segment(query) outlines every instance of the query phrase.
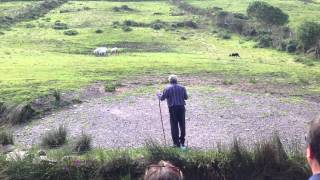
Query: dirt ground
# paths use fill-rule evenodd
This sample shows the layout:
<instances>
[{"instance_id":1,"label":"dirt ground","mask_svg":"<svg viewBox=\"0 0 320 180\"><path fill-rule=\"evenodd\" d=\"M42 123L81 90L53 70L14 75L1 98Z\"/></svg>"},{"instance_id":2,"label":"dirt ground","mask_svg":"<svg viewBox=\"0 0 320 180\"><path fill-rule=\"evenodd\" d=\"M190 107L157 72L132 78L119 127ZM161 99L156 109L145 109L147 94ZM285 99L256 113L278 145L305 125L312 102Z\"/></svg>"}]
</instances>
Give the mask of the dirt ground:
<instances>
[{"instance_id":1,"label":"dirt ground","mask_svg":"<svg viewBox=\"0 0 320 180\"><path fill-rule=\"evenodd\" d=\"M250 145L260 140L269 139L274 132L278 132L283 143L288 147L294 142L303 147L304 141L304 137L307 127L308 122L316 117L320 107L320 103L300 98L286 97L264 93L245 92L221 86L198 86L190 85L188 88L190 98L187 102L186 123L186 130L187 134L186 138L188 146L194 148L208 149L215 147L220 143L225 144L231 143L234 138L240 138L245 144ZM14 127L14 133L16 144L18 144L29 147L40 142L41 138L45 132L51 129L56 128L60 125L65 125L68 129L70 140L74 140L82 131L92 136L94 147L113 148L122 148L139 147L143 146L146 141L151 139L163 143L163 138L159 112L158 99L154 96L156 89L154 85L150 87L138 88L120 89L117 93L89 99L81 104L70 107L59 111L26 125ZM166 138L167 142L171 145L171 140L170 127L167 107L164 101L161 104L164 122Z\"/></svg>"}]
</instances>

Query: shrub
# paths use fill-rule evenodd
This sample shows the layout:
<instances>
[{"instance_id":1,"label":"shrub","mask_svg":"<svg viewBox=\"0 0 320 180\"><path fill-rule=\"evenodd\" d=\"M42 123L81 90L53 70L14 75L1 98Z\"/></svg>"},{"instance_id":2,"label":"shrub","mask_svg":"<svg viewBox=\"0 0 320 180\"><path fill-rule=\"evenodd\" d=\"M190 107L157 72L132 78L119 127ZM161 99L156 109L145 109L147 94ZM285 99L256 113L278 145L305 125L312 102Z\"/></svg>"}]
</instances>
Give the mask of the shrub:
<instances>
[{"instance_id":1,"label":"shrub","mask_svg":"<svg viewBox=\"0 0 320 180\"><path fill-rule=\"evenodd\" d=\"M86 152L92 149L92 143L91 145L92 140L91 136L88 135L83 133L82 134L79 138L75 143L75 147L72 149L76 152L81 154Z\"/></svg>"},{"instance_id":2,"label":"shrub","mask_svg":"<svg viewBox=\"0 0 320 180\"><path fill-rule=\"evenodd\" d=\"M133 21L134 20L125 20L123 23L123 25L127 26L140 27L144 27L147 25L145 23Z\"/></svg>"},{"instance_id":3,"label":"shrub","mask_svg":"<svg viewBox=\"0 0 320 180\"><path fill-rule=\"evenodd\" d=\"M133 29L128 26L122 26L122 30L125 32L129 32L133 30Z\"/></svg>"},{"instance_id":4,"label":"shrub","mask_svg":"<svg viewBox=\"0 0 320 180\"><path fill-rule=\"evenodd\" d=\"M78 31L74 30L66 30L68 31L64 31L64 35L73 36L77 35L80 33Z\"/></svg>"},{"instance_id":5,"label":"shrub","mask_svg":"<svg viewBox=\"0 0 320 180\"><path fill-rule=\"evenodd\" d=\"M63 30L68 29L68 25L59 21L56 21L54 24L53 29L59 30Z\"/></svg>"},{"instance_id":6,"label":"shrub","mask_svg":"<svg viewBox=\"0 0 320 180\"><path fill-rule=\"evenodd\" d=\"M184 21L184 25L187 27L194 28L192 29L197 29L198 27L197 23L196 23L191 20L187 20L189 21Z\"/></svg>"},{"instance_id":7,"label":"shrub","mask_svg":"<svg viewBox=\"0 0 320 180\"><path fill-rule=\"evenodd\" d=\"M9 145L9 144L13 145L14 143L13 139L13 135L12 132L9 132L4 130L0 130L0 144L3 145Z\"/></svg>"},{"instance_id":8,"label":"shrub","mask_svg":"<svg viewBox=\"0 0 320 180\"><path fill-rule=\"evenodd\" d=\"M42 139L42 141L41 145L47 147L52 148L56 148L61 146L66 143L67 139L67 131L65 127L61 125L60 125L58 129L54 129L50 131L47 132Z\"/></svg>"},{"instance_id":9,"label":"shrub","mask_svg":"<svg viewBox=\"0 0 320 180\"><path fill-rule=\"evenodd\" d=\"M258 47L262 48L267 47L273 46L272 45L272 37L271 39L270 35L266 34L261 34L263 35L259 35L257 39L258 43Z\"/></svg>"},{"instance_id":10,"label":"shrub","mask_svg":"<svg viewBox=\"0 0 320 180\"><path fill-rule=\"evenodd\" d=\"M294 60L296 62L304 64L308 66L314 66L315 65L313 61L312 60L312 59L306 57L298 56L299 57L295 57Z\"/></svg>"},{"instance_id":11,"label":"shrub","mask_svg":"<svg viewBox=\"0 0 320 180\"><path fill-rule=\"evenodd\" d=\"M289 16L280 9L271 5L266 2L258 1L254 1L248 6L247 11L248 16L253 18L257 19L257 20L269 25L283 25L289 22Z\"/></svg>"},{"instance_id":12,"label":"shrub","mask_svg":"<svg viewBox=\"0 0 320 180\"><path fill-rule=\"evenodd\" d=\"M12 125L20 124L25 123L37 114L35 110L32 107L30 103L24 103L20 104L11 109L8 115L8 119Z\"/></svg>"},{"instance_id":13,"label":"shrub","mask_svg":"<svg viewBox=\"0 0 320 180\"><path fill-rule=\"evenodd\" d=\"M160 23L155 23L151 25L151 28L157 30L159 30L164 26Z\"/></svg>"},{"instance_id":14,"label":"shrub","mask_svg":"<svg viewBox=\"0 0 320 180\"><path fill-rule=\"evenodd\" d=\"M28 23L28 25L27 23L25 27L28 28L34 28L36 26L33 24Z\"/></svg>"},{"instance_id":15,"label":"shrub","mask_svg":"<svg viewBox=\"0 0 320 180\"><path fill-rule=\"evenodd\" d=\"M112 23L112 27L114 28L118 28L116 27L120 26L120 22L118 21L113 21Z\"/></svg>"},{"instance_id":16,"label":"shrub","mask_svg":"<svg viewBox=\"0 0 320 180\"><path fill-rule=\"evenodd\" d=\"M315 22L314 22L307 21L303 23L298 27L298 31L297 33L298 39L303 46L305 51L316 45L319 40L320 42L320 24Z\"/></svg>"},{"instance_id":17,"label":"shrub","mask_svg":"<svg viewBox=\"0 0 320 180\"><path fill-rule=\"evenodd\" d=\"M103 32L103 30L99 29L98 29L94 32L98 34L104 33Z\"/></svg>"},{"instance_id":18,"label":"shrub","mask_svg":"<svg viewBox=\"0 0 320 180\"><path fill-rule=\"evenodd\" d=\"M115 92L117 87L121 86L121 84L119 83L114 82L110 82L106 84L105 87L105 91L108 92Z\"/></svg>"},{"instance_id":19,"label":"shrub","mask_svg":"<svg viewBox=\"0 0 320 180\"><path fill-rule=\"evenodd\" d=\"M223 39L231 39L231 36L228 32L224 31L220 31L218 34L218 38L219 37Z\"/></svg>"},{"instance_id":20,"label":"shrub","mask_svg":"<svg viewBox=\"0 0 320 180\"><path fill-rule=\"evenodd\" d=\"M116 12L123 11L134 11L131 7L130 9L127 5L123 5L120 7L113 7L112 10Z\"/></svg>"},{"instance_id":21,"label":"shrub","mask_svg":"<svg viewBox=\"0 0 320 180\"><path fill-rule=\"evenodd\" d=\"M296 51L297 49L298 43L295 41L291 41L287 44L286 49L286 51L290 53L292 53Z\"/></svg>"},{"instance_id":22,"label":"shrub","mask_svg":"<svg viewBox=\"0 0 320 180\"><path fill-rule=\"evenodd\" d=\"M235 13L233 14L235 18L241 19L243 20L247 20L250 18L244 14L240 13Z\"/></svg>"}]
</instances>

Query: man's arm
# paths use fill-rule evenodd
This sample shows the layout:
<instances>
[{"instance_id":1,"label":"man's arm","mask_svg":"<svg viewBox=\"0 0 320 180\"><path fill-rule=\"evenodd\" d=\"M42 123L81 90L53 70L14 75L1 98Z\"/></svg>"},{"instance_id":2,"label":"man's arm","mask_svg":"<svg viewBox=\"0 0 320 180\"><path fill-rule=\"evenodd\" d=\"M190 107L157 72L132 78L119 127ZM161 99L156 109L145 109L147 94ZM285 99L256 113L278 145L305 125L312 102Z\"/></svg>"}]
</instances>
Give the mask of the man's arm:
<instances>
[{"instance_id":1,"label":"man's arm","mask_svg":"<svg viewBox=\"0 0 320 180\"><path fill-rule=\"evenodd\" d=\"M166 99L168 95L168 93L167 88L165 89L164 90L161 96L160 97L161 102L162 101Z\"/></svg>"},{"instance_id":2,"label":"man's arm","mask_svg":"<svg viewBox=\"0 0 320 180\"><path fill-rule=\"evenodd\" d=\"M188 99L188 95L185 87L184 90L184 99L187 100Z\"/></svg>"}]
</instances>

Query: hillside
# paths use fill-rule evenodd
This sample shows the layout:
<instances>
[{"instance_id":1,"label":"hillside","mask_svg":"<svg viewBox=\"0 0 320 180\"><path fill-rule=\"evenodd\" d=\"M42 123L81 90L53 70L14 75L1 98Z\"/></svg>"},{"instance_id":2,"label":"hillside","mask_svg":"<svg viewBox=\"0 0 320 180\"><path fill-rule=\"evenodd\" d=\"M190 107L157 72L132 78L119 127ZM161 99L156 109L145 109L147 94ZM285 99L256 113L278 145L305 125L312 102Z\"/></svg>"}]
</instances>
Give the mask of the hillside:
<instances>
[{"instance_id":1,"label":"hillside","mask_svg":"<svg viewBox=\"0 0 320 180\"><path fill-rule=\"evenodd\" d=\"M302 22L307 20L312 21L320 22L319 18L320 14L320 0L314 0L310 2L305 3L305 1L301 0L287 0L283 1L275 0L269 0L268 3L275 6L280 8L289 15L289 25L296 29ZM235 1L229 0L186 0L191 4L198 7L209 9L215 7L221 8L226 11L241 13L245 14L248 6L252 0Z\"/></svg>"},{"instance_id":2,"label":"hillside","mask_svg":"<svg viewBox=\"0 0 320 180\"><path fill-rule=\"evenodd\" d=\"M229 12L245 13L250 0L174 0L140 0L88 1L84 0L0 1L0 170L0 179L131 179L140 179L148 165L163 159L170 160L186 174L186 179L262 179L306 179L310 173L304 155L306 126L318 113L320 106L320 61L298 51L289 53L271 47L259 48L257 38L243 35L214 23L217 14L233 15ZM154 94L165 87L169 74L178 74L178 82L186 86L189 96L186 107L186 144L189 148L185 151L171 148L170 118L166 102L159 102ZM305 3L297 0L269 1L269 3L280 8L289 15L289 27L294 31L305 20L319 21L320 0ZM28 154L19 160L8 156L10 151ZM187 7L178 6L184 2L188 3ZM100 52L106 48L108 52Z\"/></svg>"}]
</instances>

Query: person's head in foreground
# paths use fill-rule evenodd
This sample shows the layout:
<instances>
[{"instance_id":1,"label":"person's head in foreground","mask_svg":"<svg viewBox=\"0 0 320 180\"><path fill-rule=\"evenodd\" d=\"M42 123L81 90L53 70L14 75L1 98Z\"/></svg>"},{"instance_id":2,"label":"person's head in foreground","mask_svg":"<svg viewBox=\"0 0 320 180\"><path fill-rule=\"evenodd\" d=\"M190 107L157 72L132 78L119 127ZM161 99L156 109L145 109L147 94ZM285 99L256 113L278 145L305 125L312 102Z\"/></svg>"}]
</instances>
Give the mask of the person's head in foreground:
<instances>
[{"instance_id":1,"label":"person's head in foreground","mask_svg":"<svg viewBox=\"0 0 320 180\"><path fill-rule=\"evenodd\" d=\"M160 161L159 163L155 165L151 165L147 168L145 173L144 180L183 180L183 175L181 171L178 167L176 167L170 163L166 161Z\"/></svg>"},{"instance_id":2,"label":"person's head in foreground","mask_svg":"<svg viewBox=\"0 0 320 180\"><path fill-rule=\"evenodd\" d=\"M168 79L169 83L172 84L177 84L177 76L173 74L169 76Z\"/></svg>"},{"instance_id":3,"label":"person's head in foreground","mask_svg":"<svg viewBox=\"0 0 320 180\"><path fill-rule=\"evenodd\" d=\"M307 157L307 159L312 171L313 175L309 180L320 180L320 164L319 166L320 158L320 117L318 117L318 118L311 122L310 126L309 131L306 137L307 149L307 153L306 151Z\"/></svg>"}]
</instances>

